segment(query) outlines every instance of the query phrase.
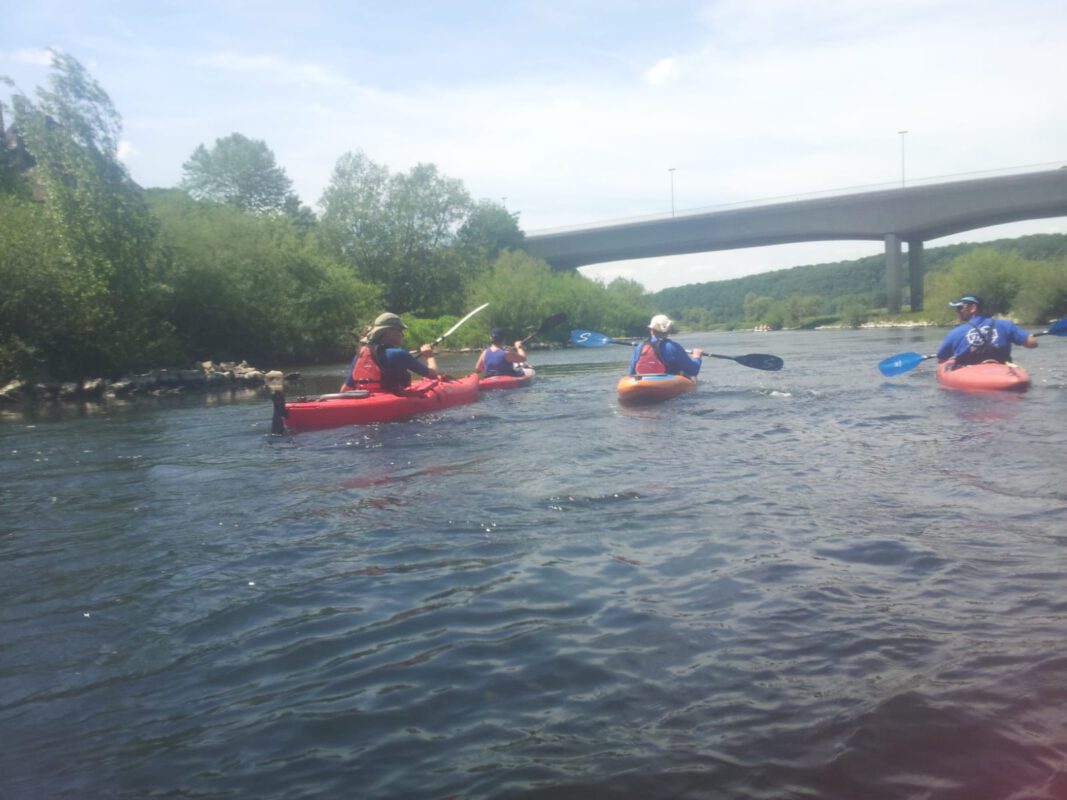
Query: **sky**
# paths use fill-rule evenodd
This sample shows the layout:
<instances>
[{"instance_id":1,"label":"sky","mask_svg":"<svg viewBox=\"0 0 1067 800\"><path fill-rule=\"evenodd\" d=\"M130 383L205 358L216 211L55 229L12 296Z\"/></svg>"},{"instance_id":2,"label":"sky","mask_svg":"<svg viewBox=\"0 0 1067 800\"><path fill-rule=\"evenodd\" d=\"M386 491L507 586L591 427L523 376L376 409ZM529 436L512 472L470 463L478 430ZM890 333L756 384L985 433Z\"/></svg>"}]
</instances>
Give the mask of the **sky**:
<instances>
[{"instance_id":1,"label":"sky","mask_svg":"<svg viewBox=\"0 0 1067 800\"><path fill-rule=\"evenodd\" d=\"M0 28L0 72L31 98L48 81L50 47L79 59L106 91L124 121L120 155L134 180L146 187L175 187L193 150L235 133L266 142L303 202L315 209L339 157L358 150L396 174L426 163L462 183L473 198L503 203L526 232L788 197L986 175L1067 164L1067 4L1061 0L617 0L213 0L36 0L5 11ZM603 280L632 278L650 290L881 253L879 242L825 242L610 263L581 269ZM1043 232L1067 233L1067 218L1005 225L926 243L926 247ZM9 104L10 89L0 84L0 101Z\"/></svg>"}]
</instances>

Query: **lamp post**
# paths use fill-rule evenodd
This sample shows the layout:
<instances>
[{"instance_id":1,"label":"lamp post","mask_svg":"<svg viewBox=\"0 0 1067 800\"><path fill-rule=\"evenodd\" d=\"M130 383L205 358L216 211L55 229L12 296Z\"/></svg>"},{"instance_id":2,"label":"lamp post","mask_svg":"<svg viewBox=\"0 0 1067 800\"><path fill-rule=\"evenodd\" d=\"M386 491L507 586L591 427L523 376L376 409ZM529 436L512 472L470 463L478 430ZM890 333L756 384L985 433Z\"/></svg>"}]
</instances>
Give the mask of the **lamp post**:
<instances>
[{"instance_id":1,"label":"lamp post","mask_svg":"<svg viewBox=\"0 0 1067 800\"><path fill-rule=\"evenodd\" d=\"M671 213L672 219L675 215L674 188L674 176L675 168L667 168L670 175L671 199Z\"/></svg>"},{"instance_id":2,"label":"lamp post","mask_svg":"<svg viewBox=\"0 0 1067 800\"><path fill-rule=\"evenodd\" d=\"M905 186L905 179L906 175L905 170L905 138L909 130L901 130L897 132L900 136L901 148L901 185L903 189Z\"/></svg>"},{"instance_id":3,"label":"lamp post","mask_svg":"<svg viewBox=\"0 0 1067 800\"><path fill-rule=\"evenodd\" d=\"M506 197L508 196L503 196L502 198L501 196L502 204L502 205L505 210L507 209L506 202L508 198Z\"/></svg>"}]
</instances>

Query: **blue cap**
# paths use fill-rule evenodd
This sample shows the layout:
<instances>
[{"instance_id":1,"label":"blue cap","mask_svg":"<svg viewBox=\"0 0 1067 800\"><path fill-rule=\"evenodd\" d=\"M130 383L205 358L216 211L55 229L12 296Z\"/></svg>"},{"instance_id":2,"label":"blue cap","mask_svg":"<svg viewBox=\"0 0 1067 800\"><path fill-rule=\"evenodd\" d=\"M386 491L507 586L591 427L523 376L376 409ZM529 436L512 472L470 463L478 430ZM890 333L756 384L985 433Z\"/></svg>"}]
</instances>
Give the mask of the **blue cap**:
<instances>
[{"instance_id":1,"label":"blue cap","mask_svg":"<svg viewBox=\"0 0 1067 800\"><path fill-rule=\"evenodd\" d=\"M965 295L955 301L950 301L948 305L954 308L958 308L968 304L974 304L981 307L981 299L974 295Z\"/></svg>"}]
</instances>

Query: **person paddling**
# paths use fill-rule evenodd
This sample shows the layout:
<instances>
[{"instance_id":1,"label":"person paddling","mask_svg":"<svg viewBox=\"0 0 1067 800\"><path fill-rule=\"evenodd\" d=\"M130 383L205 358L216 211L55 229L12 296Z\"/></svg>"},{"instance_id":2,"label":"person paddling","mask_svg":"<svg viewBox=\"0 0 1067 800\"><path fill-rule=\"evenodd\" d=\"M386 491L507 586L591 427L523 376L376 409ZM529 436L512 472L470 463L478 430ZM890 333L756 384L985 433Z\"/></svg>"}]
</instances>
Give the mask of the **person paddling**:
<instances>
[{"instance_id":1,"label":"person paddling","mask_svg":"<svg viewBox=\"0 0 1067 800\"><path fill-rule=\"evenodd\" d=\"M411 384L411 371L426 378L447 380L451 378L438 372L433 347L429 344L423 344L418 353L418 357L425 357L427 364L423 364L403 347L406 326L396 314L386 312L376 318L359 351L353 359L348 376L340 388L341 392L363 389L371 391L398 392Z\"/></svg>"},{"instance_id":2,"label":"person paddling","mask_svg":"<svg viewBox=\"0 0 1067 800\"><path fill-rule=\"evenodd\" d=\"M681 374L694 378L699 372L702 364L701 357L703 353L701 349L692 350L692 358L681 345L669 339L669 335L675 330L673 321L665 315L660 314L652 317L649 324L649 336L635 347L629 374L634 375L663 374Z\"/></svg>"},{"instance_id":3,"label":"person paddling","mask_svg":"<svg viewBox=\"0 0 1067 800\"><path fill-rule=\"evenodd\" d=\"M959 367L989 361L1004 363L1010 361L1012 343L1028 348L1038 347L1038 339L1010 320L1004 319L994 319L982 313L982 299L976 295L968 294L948 304L955 308L962 323L947 334L936 353L939 363L955 358L954 366Z\"/></svg>"},{"instance_id":4,"label":"person paddling","mask_svg":"<svg viewBox=\"0 0 1067 800\"><path fill-rule=\"evenodd\" d=\"M493 327L490 332L490 346L481 353L475 366L475 372L483 373L485 377L500 376L520 376L524 374L520 366L526 361L527 355L522 341L515 341L513 349L505 347L505 330L499 327Z\"/></svg>"}]
</instances>

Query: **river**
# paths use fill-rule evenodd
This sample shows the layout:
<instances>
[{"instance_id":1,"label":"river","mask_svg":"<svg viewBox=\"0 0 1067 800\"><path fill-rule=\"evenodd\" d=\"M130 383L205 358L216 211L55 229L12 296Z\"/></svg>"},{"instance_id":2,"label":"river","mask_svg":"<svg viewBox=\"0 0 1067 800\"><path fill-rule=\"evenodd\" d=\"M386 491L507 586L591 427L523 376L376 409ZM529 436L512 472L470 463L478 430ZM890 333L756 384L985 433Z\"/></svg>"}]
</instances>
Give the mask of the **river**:
<instances>
[{"instance_id":1,"label":"river","mask_svg":"<svg viewBox=\"0 0 1067 800\"><path fill-rule=\"evenodd\" d=\"M1067 797L1067 590L1067 487L1061 466L1067 440L1067 344L1052 337L1017 355L1035 377L1029 393L972 395L940 389L930 361L895 379L882 378L876 362L899 351L932 352L944 330L683 334L679 341L729 355L767 351L786 359L781 372L760 372L726 360L706 359L699 391L657 407L620 409L612 391L629 355L622 347L536 352L537 383L411 422L273 437L266 394L150 400L0 415L0 646L0 796L9 800L72 798L801 798L963 800ZM306 391L335 389L344 366L303 370ZM459 372L475 359L449 355L441 366Z\"/></svg>"}]
</instances>

